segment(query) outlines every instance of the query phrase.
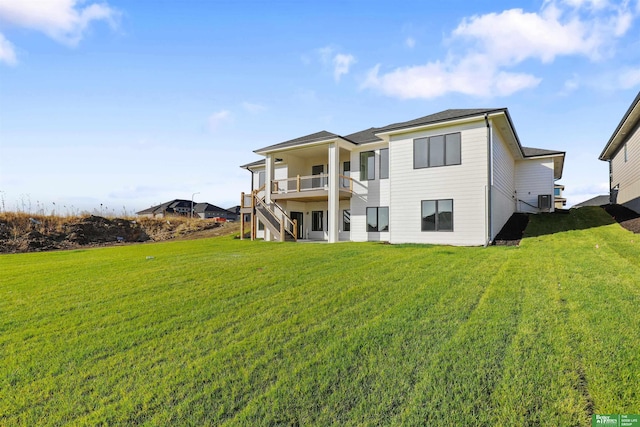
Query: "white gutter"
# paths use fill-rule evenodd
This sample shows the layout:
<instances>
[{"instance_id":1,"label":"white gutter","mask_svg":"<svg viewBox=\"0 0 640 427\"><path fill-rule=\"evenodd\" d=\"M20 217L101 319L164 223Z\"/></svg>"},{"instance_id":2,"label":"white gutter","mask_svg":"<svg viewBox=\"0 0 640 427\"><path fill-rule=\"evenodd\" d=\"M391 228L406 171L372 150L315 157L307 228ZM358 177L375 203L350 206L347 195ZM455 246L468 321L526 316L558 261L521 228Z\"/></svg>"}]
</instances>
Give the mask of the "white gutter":
<instances>
[{"instance_id":1,"label":"white gutter","mask_svg":"<svg viewBox=\"0 0 640 427\"><path fill-rule=\"evenodd\" d=\"M484 117L487 130L487 199L486 203L487 233L485 247L491 243L493 233L492 220L492 179L493 175L492 170L493 165L492 158L493 144L491 126L489 120L489 115L486 113Z\"/></svg>"}]
</instances>

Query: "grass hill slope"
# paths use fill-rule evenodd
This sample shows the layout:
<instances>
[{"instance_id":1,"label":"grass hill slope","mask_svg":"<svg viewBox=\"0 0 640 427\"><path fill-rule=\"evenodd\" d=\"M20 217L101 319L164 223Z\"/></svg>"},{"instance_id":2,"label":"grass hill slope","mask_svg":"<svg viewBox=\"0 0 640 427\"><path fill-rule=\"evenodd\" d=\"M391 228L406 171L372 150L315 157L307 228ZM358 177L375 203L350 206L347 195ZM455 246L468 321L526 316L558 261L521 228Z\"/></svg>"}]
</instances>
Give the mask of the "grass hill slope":
<instances>
[{"instance_id":1,"label":"grass hill slope","mask_svg":"<svg viewBox=\"0 0 640 427\"><path fill-rule=\"evenodd\" d=\"M589 426L591 414L637 413L640 406L640 238L616 224L601 208L583 208L561 216L534 215L519 247L468 248L416 245L385 245L373 243L309 244L240 241L227 237L85 250L0 256L0 425L410 425L512 425Z\"/></svg>"}]
</instances>

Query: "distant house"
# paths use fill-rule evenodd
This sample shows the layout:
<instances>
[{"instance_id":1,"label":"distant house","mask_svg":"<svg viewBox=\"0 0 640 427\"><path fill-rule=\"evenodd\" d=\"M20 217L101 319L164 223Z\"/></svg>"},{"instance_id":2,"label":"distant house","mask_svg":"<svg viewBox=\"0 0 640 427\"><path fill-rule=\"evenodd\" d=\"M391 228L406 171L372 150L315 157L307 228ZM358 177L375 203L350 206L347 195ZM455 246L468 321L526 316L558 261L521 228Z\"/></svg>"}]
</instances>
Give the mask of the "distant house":
<instances>
[{"instance_id":1,"label":"distant house","mask_svg":"<svg viewBox=\"0 0 640 427\"><path fill-rule=\"evenodd\" d=\"M598 159L609 162L610 191L610 202L624 205L640 214L640 92L639 92L606 145Z\"/></svg>"},{"instance_id":2,"label":"distant house","mask_svg":"<svg viewBox=\"0 0 640 427\"><path fill-rule=\"evenodd\" d=\"M191 216L192 200L176 199L135 213L140 216L155 217L163 218L173 216ZM228 221L234 221L238 218L235 213L208 203L193 203L193 217L202 219L219 218L223 218Z\"/></svg>"},{"instance_id":3,"label":"distant house","mask_svg":"<svg viewBox=\"0 0 640 427\"><path fill-rule=\"evenodd\" d=\"M605 205L610 203L610 196L608 195L600 195L598 196L597 196L587 200L574 205L573 204L573 208L577 208L591 206L600 206Z\"/></svg>"},{"instance_id":4,"label":"distant house","mask_svg":"<svg viewBox=\"0 0 640 427\"><path fill-rule=\"evenodd\" d=\"M556 183L554 186L554 204L556 209L563 209L566 205L567 199L563 196L563 192L566 186L559 184Z\"/></svg>"},{"instance_id":5,"label":"distant house","mask_svg":"<svg viewBox=\"0 0 640 427\"><path fill-rule=\"evenodd\" d=\"M424 117L379 128L370 128L345 136L323 131L265 147L254 152L264 159L241 166L252 172L251 193L241 195L241 211L250 215L251 237L269 240L386 241L393 243L424 243L458 245L488 245L514 212L548 212L554 210L554 184L562 175L565 152L522 146L506 108L491 109L461 109L447 110Z\"/></svg>"}]
</instances>

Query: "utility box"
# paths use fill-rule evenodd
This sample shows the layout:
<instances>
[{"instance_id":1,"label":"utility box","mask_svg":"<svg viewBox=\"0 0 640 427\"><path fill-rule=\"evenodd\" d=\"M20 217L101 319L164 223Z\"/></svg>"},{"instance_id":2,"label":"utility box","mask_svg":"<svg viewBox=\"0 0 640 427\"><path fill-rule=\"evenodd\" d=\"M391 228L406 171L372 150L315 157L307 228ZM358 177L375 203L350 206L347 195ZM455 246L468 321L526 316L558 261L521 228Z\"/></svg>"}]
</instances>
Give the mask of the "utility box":
<instances>
[{"instance_id":1,"label":"utility box","mask_svg":"<svg viewBox=\"0 0 640 427\"><path fill-rule=\"evenodd\" d=\"M538 208L541 209L551 209L552 200L552 196L549 194L545 194L547 195L538 195Z\"/></svg>"}]
</instances>

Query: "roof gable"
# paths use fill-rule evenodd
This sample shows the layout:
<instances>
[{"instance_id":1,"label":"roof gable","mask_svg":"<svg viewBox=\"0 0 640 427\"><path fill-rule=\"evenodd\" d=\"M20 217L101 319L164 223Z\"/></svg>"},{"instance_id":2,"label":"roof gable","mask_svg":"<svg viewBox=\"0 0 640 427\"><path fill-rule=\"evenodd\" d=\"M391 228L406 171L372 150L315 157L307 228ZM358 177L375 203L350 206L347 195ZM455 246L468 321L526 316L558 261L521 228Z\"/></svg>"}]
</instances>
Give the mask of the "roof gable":
<instances>
[{"instance_id":1,"label":"roof gable","mask_svg":"<svg viewBox=\"0 0 640 427\"><path fill-rule=\"evenodd\" d=\"M599 157L600 160L606 161L611 159L625 141L628 136L640 122L640 91L626 112L607 143Z\"/></svg>"},{"instance_id":2,"label":"roof gable","mask_svg":"<svg viewBox=\"0 0 640 427\"><path fill-rule=\"evenodd\" d=\"M387 132L389 131L426 125L479 116L493 112L506 111L506 108L481 108L479 109L450 109L408 121L391 124L377 129L377 133Z\"/></svg>"},{"instance_id":3,"label":"roof gable","mask_svg":"<svg viewBox=\"0 0 640 427\"><path fill-rule=\"evenodd\" d=\"M318 132L283 142L262 148L254 151L256 153L277 150L275 149L287 148L311 143L340 138L340 136L325 130Z\"/></svg>"}]
</instances>

